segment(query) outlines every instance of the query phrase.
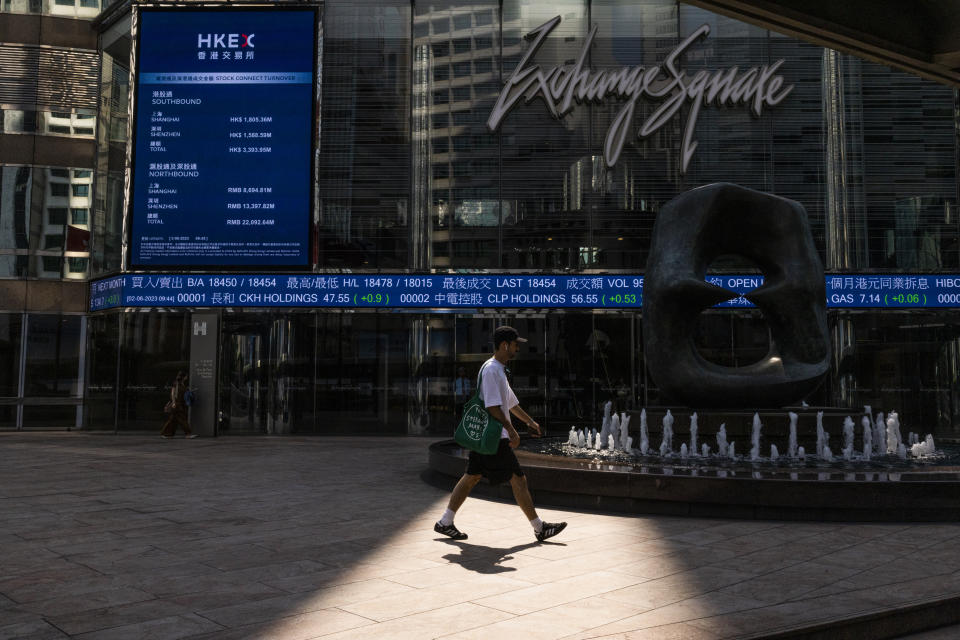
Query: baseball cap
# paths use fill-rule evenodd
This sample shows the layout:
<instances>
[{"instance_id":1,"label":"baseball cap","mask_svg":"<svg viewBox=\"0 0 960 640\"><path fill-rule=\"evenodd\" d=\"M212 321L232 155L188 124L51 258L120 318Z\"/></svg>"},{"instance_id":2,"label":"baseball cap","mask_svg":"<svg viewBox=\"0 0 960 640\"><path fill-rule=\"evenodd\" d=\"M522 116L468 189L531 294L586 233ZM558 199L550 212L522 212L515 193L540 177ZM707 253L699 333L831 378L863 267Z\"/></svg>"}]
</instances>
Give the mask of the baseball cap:
<instances>
[{"instance_id":1,"label":"baseball cap","mask_svg":"<svg viewBox=\"0 0 960 640\"><path fill-rule=\"evenodd\" d=\"M523 342L527 342L527 339L520 337L518 331L512 327L508 326L500 326L495 329L493 335L493 340L495 349L501 342L507 341L508 343L514 341Z\"/></svg>"}]
</instances>

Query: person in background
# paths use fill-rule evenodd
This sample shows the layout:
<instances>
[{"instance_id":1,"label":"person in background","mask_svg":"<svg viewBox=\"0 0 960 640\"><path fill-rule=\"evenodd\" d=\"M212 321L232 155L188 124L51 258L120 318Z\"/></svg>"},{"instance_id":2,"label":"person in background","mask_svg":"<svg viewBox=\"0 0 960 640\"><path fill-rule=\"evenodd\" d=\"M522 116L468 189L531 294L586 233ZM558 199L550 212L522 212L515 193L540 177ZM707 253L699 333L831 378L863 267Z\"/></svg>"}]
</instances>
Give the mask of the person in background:
<instances>
[{"instance_id":1,"label":"person in background","mask_svg":"<svg viewBox=\"0 0 960 640\"><path fill-rule=\"evenodd\" d=\"M196 434L192 433L188 417L188 407L184 396L188 390L188 379L185 372L181 371L177 374L175 382L171 389L170 395L171 409L169 416L161 430L161 438L168 439L175 435L178 425L182 427L186 438L197 438Z\"/></svg>"}]
</instances>

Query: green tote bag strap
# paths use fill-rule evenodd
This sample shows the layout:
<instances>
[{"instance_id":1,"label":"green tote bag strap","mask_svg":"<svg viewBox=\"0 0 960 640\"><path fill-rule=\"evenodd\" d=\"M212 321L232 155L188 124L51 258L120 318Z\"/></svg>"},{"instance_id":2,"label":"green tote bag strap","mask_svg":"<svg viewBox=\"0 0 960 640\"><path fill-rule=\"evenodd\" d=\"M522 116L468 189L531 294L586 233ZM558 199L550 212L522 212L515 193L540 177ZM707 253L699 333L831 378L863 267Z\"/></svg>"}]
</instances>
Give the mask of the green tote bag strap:
<instances>
[{"instance_id":1,"label":"green tote bag strap","mask_svg":"<svg viewBox=\"0 0 960 640\"><path fill-rule=\"evenodd\" d=\"M502 423L491 416L482 400L481 387L483 371L489 361L482 366L478 375L478 382L476 391L464 406L463 414L454 435L454 441L462 447L486 455L491 455L497 452L502 431Z\"/></svg>"}]
</instances>

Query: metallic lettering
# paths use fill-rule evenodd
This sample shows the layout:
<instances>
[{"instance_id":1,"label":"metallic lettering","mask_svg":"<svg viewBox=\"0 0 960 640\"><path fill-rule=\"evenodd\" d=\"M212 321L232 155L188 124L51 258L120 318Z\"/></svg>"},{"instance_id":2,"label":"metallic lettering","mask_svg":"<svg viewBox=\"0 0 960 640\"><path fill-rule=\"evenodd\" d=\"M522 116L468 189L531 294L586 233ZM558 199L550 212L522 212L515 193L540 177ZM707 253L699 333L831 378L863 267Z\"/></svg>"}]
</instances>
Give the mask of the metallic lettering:
<instances>
[{"instance_id":1,"label":"metallic lettering","mask_svg":"<svg viewBox=\"0 0 960 640\"><path fill-rule=\"evenodd\" d=\"M684 39L665 58L662 66L637 66L595 71L586 66L586 59L598 29L596 25L592 27L576 60L570 65L558 65L547 71L531 61L548 36L562 19L557 16L527 34L525 39L533 41L501 92L487 122L488 129L495 133L506 116L522 98L524 105L539 97L554 118L561 118L573 110L575 104L600 103L610 96L626 101L612 122L604 141L604 160L611 168L618 160L632 125L637 101L642 97L664 100L637 130L637 138L645 138L653 134L674 117L685 104L689 104L681 145L680 173L685 174L698 143L693 137L701 106L748 105L753 114L759 117L764 107L775 107L791 93L793 85L783 86L783 77L775 74L785 60L739 72L739 67L709 71L702 70L689 77L678 65L678 60L693 43L709 34L711 28L706 23Z\"/></svg>"}]
</instances>

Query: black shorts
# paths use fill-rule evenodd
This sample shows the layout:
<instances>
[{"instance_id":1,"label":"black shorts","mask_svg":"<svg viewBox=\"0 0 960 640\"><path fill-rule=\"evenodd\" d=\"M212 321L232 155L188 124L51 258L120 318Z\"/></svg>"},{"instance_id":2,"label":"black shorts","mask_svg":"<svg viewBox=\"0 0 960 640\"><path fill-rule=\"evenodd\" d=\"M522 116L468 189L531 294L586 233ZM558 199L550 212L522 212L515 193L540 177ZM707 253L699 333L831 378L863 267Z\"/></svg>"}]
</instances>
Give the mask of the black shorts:
<instances>
[{"instance_id":1,"label":"black shorts","mask_svg":"<svg viewBox=\"0 0 960 640\"><path fill-rule=\"evenodd\" d=\"M513 475L523 476L524 474L515 455L508 439L501 439L496 453L491 455L485 455L472 451L470 452L466 470L466 475L481 475L487 479L491 485L498 485L511 479Z\"/></svg>"}]
</instances>

